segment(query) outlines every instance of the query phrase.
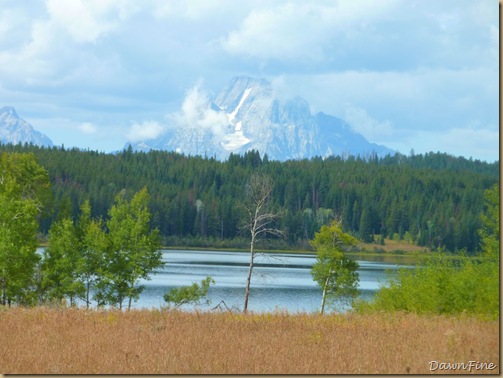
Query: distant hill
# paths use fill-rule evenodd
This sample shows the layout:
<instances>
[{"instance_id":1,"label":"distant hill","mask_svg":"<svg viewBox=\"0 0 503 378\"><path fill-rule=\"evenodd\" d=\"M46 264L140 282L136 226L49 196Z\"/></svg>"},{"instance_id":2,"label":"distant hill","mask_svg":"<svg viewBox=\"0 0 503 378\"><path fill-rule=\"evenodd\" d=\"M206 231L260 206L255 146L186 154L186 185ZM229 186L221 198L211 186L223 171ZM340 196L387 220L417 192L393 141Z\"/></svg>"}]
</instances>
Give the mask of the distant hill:
<instances>
[{"instance_id":1,"label":"distant hill","mask_svg":"<svg viewBox=\"0 0 503 378\"><path fill-rule=\"evenodd\" d=\"M143 187L147 187L151 197L152 226L159 230L164 245L224 248L245 248L249 243L239 226L243 218L242 205L250 175L258 171L268 175L274 179L275 185L271 200L273 207L283 213L276 226L285 231L285 239L268 238L262 248L278 249L306 248L320 227L335 216L342 218L345 230L367 242L374 240L395 239L426 248L444 248L450 252L463 251L474 254L479 247L481 215L484 210L484 191L499 182L499 163L488 163L440 153L421 154L406 156L398 153L381 158L374 156L366 159L350 156L345 159L339 157L315 158L282 162L261 158L257 151L234 154L224 162L208 157L191 157L174 152L156 151L134 153L131 147L114 155L85 150L1 144L0 151L33 153L40 165L48 171L54 196L52 204L41 220L41 232L46 235L52 222L69 213L74 219L78 218L80 203L89 198L93 211L93 216L105 219L118 193L130 197Z\"/></svg>"}]
</instances>

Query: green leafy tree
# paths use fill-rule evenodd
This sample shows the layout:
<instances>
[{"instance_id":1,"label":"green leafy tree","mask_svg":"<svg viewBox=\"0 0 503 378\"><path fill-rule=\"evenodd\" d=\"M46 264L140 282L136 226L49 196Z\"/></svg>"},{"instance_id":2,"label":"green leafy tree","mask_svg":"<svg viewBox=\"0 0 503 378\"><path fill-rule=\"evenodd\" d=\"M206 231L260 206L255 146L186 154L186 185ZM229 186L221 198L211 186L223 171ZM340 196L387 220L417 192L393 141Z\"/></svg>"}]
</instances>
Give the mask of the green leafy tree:
<instances>
[{"instance_id":1,"label":"green leafy tree","mask_svg":"<svg viewBox=\"0 0 503 378\"><path fill-rule=\"evenodd\" d=\"M346 257L344 253L349 247L356 245L357 241L354 237L342 231L342 222L339 220L335 220L328 226L323 226L311 242L311 246L317 251L317 259L311 271L314 281L323 289L321 308L321 313L324 313L326 301L333 302L337 299L346 299L356 297L358 293L357 289L359 281L359 277L357 272L358 266L357 262Z\"/></svg>"},{"instance_id":2,"label":"green leafy tree","mask_svg":"<svg viewBox=\"0 0 503 378\"><path fill-rule=\"evenodd\" d=\"M38 225L36 218L38 211L36 206L32 201L12 200L10 196L0 193L0 279L1 297L0 304L5 305L14 302L30 302L27 291L32 283L32 277L40 257L36 254L37 243L36 236Z\"/></svg>"},{"instance_id":3,"label":"green leafy tree","mask_svg":"<svg viewBox=\"0 0 503 378\"><path fill-rule=\"evenodd\" d=\"M0 156L0 304L10 304L14 302L25 304L32 303L36 299L33 288L35 271L40 258L35 251L38 245L36 237L38 228L38 217L42 214L44 207L50 200L50 184L47 171L39 166L33 154L3 153Z\"/></svg>"},{"instance_id":4,"label":"green leafy tree","mask_svg":"<svg viewBox=\"0 0 503 378\"><path fill-rule=\"evenodd\" d=\"M53 224L49 232L49 245L44 251L42 265L42 286L45 292L46 298L50 300L56 299L61 303L65 297L69 299L70 305L74 304L76 299L83 298L85 292L85 288L82 282L79 278L79 272L84 261L80 253L78 240L75 231L75 227L71 219L67 218L59 221Z\"/></svg>"},{"instance_id":5,"label":"green leafy tree","mask_svg":"<svg viewBox=\"0 0 503 378\"><path fill-rule=\"evenodd\" d=\"M485 191L485 200L486 212L482 214L482 228L478 231L481 238L482 251L488 256L495 258L499 258L500 232L500 203L499 199L500 193L499 185L494 185L492 188Z\"/></svg>"},{"instance_id":6,"label":"green leafy tree","mask_svg":"<svg viewBox=\"0 0 503 378\"><path fill-rule=\"evenodd\" d=\"M500 206L500 186L497 184L490 189L485 191L485 197L486 211L481 215L482 227L479 232L481 238L482 254L485 258L485 262L476 267L481 270L479 275L482 287L485 289L485 295L476 297L485 312L499 317L500 299L500 295L499 291L500 285L500 215L501 211Z\"/></svg>"},{"instance_id":7,"label":"green leafy tree","mask_svg":"<svg viewBox=\"0 0 503 378\"><path fill-rule=\"evenodd\" d=\"M81 211L75 226L71 218L64 218L52 224L49 233L49 246L44 250L41 268L41 281L42 291L46 300L55 300L62 302L65 297L69 300L70 305L74 304L76 299L84 300L88 308L91 302L90 293L93 288L95 295L99 297L98 283L106 276L108 265L106 252L107 240L102 221L92 219L90 203L87 199L81 206Z\"/></svg>"},{"instance_id":8,"label":"green leafy tree","mask_svg":"<svg viewBox=\"0 0 503 378\"><path fill-rule=\"evenodd\" d=\"M176 308L186 304L194 304L198 305L201 304L202 299L206 297L210 286L216 282L209 276L202 280L200 286L198 283L194 283L191 285L178 288L172 288L169 292L164 294L164 299L168 304L172 305ZM205 303L210 304L210 300L206 300Z\"/></svg>"},{"instance_id":9,"label":"green leafy tree","mask_svg":"<svg viewBox=\"0 0 503 378\"><path fill-rule=\"evenodd\" d=\"M147 189L143 188L133 196L130 202L126 201L123 192L116 196L116 202L109 212L110 218L107 223L109 234L109 249L107 274L100 286L100 291L107 302L116 305L122 309L124 300L128 297L128 309L131 309L132 301L137 299L145 287L139 284L140 279L149 279L149 275L156 269L163 266L158 230L151 230L149 225L151 214L148 208L150 198Z\"/></svg>"},{"instance_id":10,"label":"green leafy tree","mask_svg":"<svg viewBox=\"0 0 503 378\"><path fill-rule=\"evenodd\" d=\"M88 199L81 205L81 213L77 221L76 231L79 253L82 260L77 274L85 287L85 295L84 299L88 308L91 302L90 294L92 289L94 289L96 299L100 297L99 289L99 282L104 278L107 271L107 253L108 239L104 229L103 221L100 219L91 219L91 207Z\"/></svg>"}]
</instances>

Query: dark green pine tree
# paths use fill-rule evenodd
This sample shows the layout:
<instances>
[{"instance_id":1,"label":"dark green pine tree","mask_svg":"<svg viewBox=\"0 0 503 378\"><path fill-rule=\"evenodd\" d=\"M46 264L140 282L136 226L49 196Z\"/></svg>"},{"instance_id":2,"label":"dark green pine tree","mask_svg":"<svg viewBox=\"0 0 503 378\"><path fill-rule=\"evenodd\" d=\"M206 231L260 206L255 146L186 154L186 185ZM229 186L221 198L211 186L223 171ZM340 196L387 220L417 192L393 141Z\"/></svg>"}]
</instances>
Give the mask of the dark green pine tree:
<instances>
[{"instance_id":1,"label":"dark green pine tree","mask_svg":"<svg viewBox=\"0 0 503 378\"><path fill-rule=\"evenodd\" d=\"M374 241L373 238L373 232L372 223L371 212L369 208L365 206L362 211L359 226L359 233L361 240L367 243L370 243Z\"/></svg>"}]
</instances>

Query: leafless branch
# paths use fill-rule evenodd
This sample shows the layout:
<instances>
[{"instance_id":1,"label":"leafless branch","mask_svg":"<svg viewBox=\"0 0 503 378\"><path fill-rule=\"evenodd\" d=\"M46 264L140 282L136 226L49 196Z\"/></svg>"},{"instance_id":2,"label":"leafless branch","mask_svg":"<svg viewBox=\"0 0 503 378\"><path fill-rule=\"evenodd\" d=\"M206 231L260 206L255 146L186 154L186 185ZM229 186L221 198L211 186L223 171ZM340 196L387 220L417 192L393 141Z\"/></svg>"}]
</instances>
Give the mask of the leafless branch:
<instances>
[{"instance_id":1,"label":"leafless branch","mask_svg":"<svg viewBox=\"0 0 503 378\"><path fill-rule=\"evenodd\" d=\"M254 174L250 179L249 185L247 187L247 198L243 205L247 214L247 219L244 224L243 228L250 232L251 241L250 242L250 261L245 296L244 312L247 311L250 286L254 262L254 244L257 238L267 234L279 236L283 236L283 231L273 227L273 223L279 218L280 214L268 209L270 198L274 185L272 178L268 176L260 174Z\"/></svg>"}]
</instances>

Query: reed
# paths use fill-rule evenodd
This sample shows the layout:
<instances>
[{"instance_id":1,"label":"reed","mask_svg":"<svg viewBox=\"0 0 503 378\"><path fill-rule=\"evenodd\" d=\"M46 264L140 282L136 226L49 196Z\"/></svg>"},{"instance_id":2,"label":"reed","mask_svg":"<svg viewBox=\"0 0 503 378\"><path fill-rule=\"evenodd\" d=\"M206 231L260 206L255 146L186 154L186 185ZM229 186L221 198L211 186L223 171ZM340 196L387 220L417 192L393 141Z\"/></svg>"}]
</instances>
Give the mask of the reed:
<instances>
[{"instance_id":1,"label":"reed","mask_svg":"<svg viewBox=\"0 0 503 378\"><path fill-rule=\"evenodd\" d=\"M124 312L108 310L55 309L37 307L30 309L22 308L0 309L0 372L15 374L278 374L357 374L364 373L381 374L430 374L431 361L450 363L475 361L497 365L496 369L472 370L472 373L499 373L499 322L465 317L422 316L407 314L335 314L325 315L276 313L261 314L212 313L147 310L133 310ZM441 373L464 373L469 371L451 371L436 369Z\"/></svg>"}]
</instances>

